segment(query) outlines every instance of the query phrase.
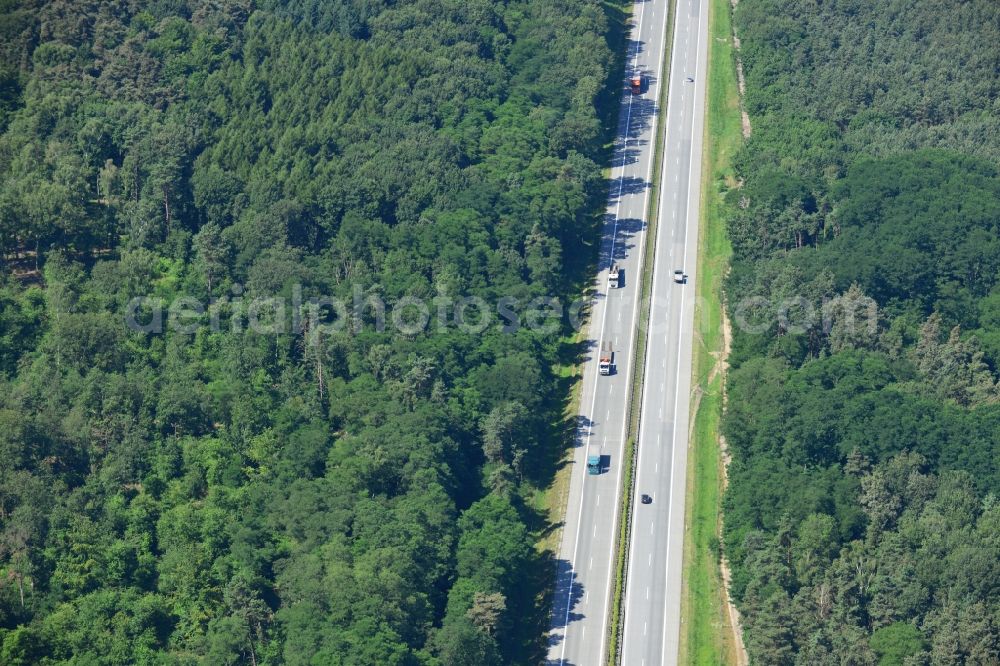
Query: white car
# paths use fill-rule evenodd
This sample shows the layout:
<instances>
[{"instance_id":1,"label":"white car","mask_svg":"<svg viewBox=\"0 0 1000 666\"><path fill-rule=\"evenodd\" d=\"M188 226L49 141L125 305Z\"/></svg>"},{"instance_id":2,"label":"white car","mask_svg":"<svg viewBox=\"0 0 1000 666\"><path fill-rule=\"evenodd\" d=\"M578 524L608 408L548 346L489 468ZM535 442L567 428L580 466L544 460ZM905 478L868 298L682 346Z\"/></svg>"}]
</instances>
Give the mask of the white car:
<instances>
[{"instance_id":1,"label":"white car","mask_svg":"<svg viewBox=\"0 0 1000 666\"><path fill-rule=\"evenodd\" d=\"M682 284L686 281L686 276L682 269L676 269L673 273L673 280L675 283Z\"/></svg>"}]
</instances>

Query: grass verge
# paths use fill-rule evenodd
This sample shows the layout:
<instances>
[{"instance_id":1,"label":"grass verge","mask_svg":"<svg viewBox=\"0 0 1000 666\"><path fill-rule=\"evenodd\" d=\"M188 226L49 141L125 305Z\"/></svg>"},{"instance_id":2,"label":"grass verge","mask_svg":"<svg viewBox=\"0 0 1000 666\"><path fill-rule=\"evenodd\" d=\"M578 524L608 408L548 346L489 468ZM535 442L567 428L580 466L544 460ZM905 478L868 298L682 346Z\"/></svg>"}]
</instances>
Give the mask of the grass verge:
<instances>
[{"instance_id":1,"label":"grass verge","mask_svg":"<svg viewBox=\"0 0 1000 666\"><path fill-rule=\"evenodd\" d=\"M553 556L558 553L562 534L561 526L565 512L572 472L573 441L564 446L563 454L558 461L550 483L547 487L534 489L530 501L532 506L544 519L545 529L539 531L535 546L538 553L548 553ZM582 368L578 365L562 365L555 368L555 374L571 386L563 414L564 422L571 422L579 412L580 396L582 388ZM567 340L567 345L578 346L586 338L583 328L579 334Z\"/></svg>"},{"instance_id":2,"label":"grass verge","mask_svg":"<svg viewBox=\"0 0 1000 666\"><path fill-rule=\"evenodd\" d=\"M711 0L707 114L700 229L693 383L695 392L692 447L687 474L686 531L682 596L682 629L680 639L679 664L737 664L737 647L719 567L719 537L724 470L719 443L719 428L723 405L725 337L722 287L731 251L726 232L723 205L723 193L736 184L732 164L734 155L742 143L741 121L732 34L729 0Z\"/></svg>"}]
</instances>

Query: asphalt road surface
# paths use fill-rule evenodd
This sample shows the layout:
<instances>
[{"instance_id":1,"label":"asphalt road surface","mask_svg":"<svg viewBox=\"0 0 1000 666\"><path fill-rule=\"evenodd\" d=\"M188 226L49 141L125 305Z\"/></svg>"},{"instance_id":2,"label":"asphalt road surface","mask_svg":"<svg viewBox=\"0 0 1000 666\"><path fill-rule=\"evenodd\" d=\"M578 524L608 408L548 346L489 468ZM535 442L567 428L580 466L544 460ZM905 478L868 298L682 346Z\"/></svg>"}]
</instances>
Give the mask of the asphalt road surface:
<instances>
[{"instance_id":1,"label":"asphalt road surface","mask_svg":"<svg viewBox=\"0 0 1000 666\"><path fill-rule=\"evenodd\" d=\"M621 663L631 666L671 665L678 663L686 464L688 445L691 386L691 370L702 151L708 36L708 7L705 0L678 0L670 75L657 236L655 247L653 289L639 428L633 523L630 539ZM673 273L678 268L688 276L683 284L676 284ZM642 493L653 497L651 505L638 502Z\"/></svg>"},{"instance_id":2,"label":"asphalt road surface","mask_svg":"<svg viewBox=\"0 0 1000 666\"><path fill-rule=\"evenodd\" d=\"M615 155L613 159L595 299L592 306L588 336L589 356L585 363L570 488L557 566L557 574L547 663L580 666L601 664L605 662L614 545L620 502L628 388L635 353L639 282L643 254L657 112L656 103L661 87L668 0L650 0L635 2L625 77L638 69L644 75L641 94L623 93ZM604 341L610 341L615 352L615 371L609 376L598 375L598 351ZM589 445L596 443L602 448L602 474L587 475L586 458ZM620 288L609 288L607 276L612 261L623 269L624 279Z\"/></svg>"}]
</instances>

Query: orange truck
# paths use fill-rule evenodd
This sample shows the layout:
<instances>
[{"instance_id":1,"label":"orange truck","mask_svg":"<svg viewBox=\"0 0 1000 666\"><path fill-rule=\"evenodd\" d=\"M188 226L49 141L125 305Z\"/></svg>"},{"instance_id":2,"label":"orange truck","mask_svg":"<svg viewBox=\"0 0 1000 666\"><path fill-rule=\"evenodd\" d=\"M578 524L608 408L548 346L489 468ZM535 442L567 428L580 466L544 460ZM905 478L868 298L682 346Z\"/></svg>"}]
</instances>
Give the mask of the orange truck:
<instances>
[{"instance_id":1,"label":"orange truck","mask_svg":"<svg viewBox=\"0 0 1000 666\"><path fill-rule=\"evenodd\" d=\"M642 90L642 74L639 72L633 72L633 73L630 79L631 92L636 95L641 94Z\"/></svg>"}]
</instances>

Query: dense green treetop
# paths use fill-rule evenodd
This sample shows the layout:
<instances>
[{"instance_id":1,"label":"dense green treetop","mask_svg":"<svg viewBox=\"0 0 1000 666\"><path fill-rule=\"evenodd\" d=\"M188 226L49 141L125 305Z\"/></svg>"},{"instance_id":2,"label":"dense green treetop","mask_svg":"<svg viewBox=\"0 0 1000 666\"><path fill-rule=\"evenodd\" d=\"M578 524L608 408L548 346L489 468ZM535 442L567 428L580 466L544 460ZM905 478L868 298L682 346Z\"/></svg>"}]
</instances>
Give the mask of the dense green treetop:
<instances>
[{"instance_id":1,"label":"dense green treetop","mask_svg":"<svg viewBox=\"0 0 1000 666\"><path fill-rule=\"evenodd\" d=\"M559 386L551 368L564 360L557 335L535 330L470 334L454 326L405 334L376 330L370 311L363 330L249 332L236 301L260 297L367 297L515 297L522 305L540 295L567 298L593 253L594 215L605 195L600 170L607 133L597 108L614 108L613 9L592 0L470 0L119 1L1 0L0 5L0 459L0 662L7 664L476 664L537 662L547 624L543 594L552 566L532 548L542 521L531 505L533 489L545 485L561 440ZM124 327L123 312L136 295L221 301L218 331L205 314L194 332L140 333Z\"/></svg>"},{"instance_id":2,"label":"dense green treetop","mask_svg":"<svg viewBox=\"0 0 1000 666\"><path fill-rule=\"evenodd\" d=\"M739 186L725 192L734 260L725 291L735 330L724 429L733 455L725 504L725 550L733 565L733 592L742 613L751 663L774 665L871 664L921 666L1000 663L1000 545L996 538L1000 450L1000 134L999 115L1000 9L996 2L741 0L734 12L747 84L746 104L754 131L736 157Z\"/></svg>"}]
</instances>

